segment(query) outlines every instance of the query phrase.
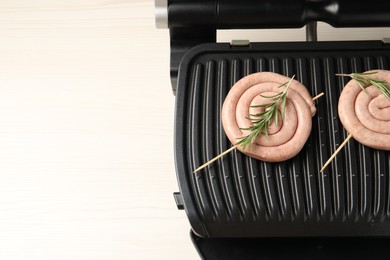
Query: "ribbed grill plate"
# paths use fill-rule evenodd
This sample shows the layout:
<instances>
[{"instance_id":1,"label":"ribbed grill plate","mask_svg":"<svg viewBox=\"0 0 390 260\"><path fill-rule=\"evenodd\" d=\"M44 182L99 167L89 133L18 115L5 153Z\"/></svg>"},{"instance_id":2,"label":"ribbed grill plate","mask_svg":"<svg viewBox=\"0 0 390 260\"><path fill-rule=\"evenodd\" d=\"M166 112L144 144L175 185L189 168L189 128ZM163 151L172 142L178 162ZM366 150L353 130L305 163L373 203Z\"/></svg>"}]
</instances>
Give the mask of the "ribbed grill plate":
<instances>
[{"instance_id":1,"label":"ribbed grill plate","mask_svg":"<svg viewBox=\"0 0 390 260\"><path fill-rule=\"evenodd\" d=\"M348 135L338 117L337 105L339 96L348 79L335 76L336 73L361 72L372 69L390 69L390 46L377 42L319 42L315 43L260 43L245 47L232 47L228 44L209 44L196 47L186 55L181 64L177 88L175 128L175 149L177 176L184 205L193 229L198 235L210 237L293 236L380 236L390 235L390 153L369 148L351 140L322 174L318 170ZM316 102L317 113L313 118L312 132L303 150L295 157L287 161L278 163L266 163L246 156L238 151L234 151L200 172L191 174L195 168L231 147L221 125L221 108L228 91L235 82L246 75L261 71L270 71L289 76L295 75L297 80L303 83L312 95L322 92L326 95Z\"/></svg>"}]
</instances>

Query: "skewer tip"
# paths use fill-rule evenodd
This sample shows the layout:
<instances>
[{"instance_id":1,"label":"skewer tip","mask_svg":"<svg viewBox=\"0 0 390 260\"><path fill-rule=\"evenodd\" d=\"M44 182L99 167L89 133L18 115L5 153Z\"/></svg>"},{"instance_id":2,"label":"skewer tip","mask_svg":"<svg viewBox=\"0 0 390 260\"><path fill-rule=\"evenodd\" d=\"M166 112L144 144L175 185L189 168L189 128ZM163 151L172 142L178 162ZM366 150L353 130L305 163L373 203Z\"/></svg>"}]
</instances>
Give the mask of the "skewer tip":
<instances>
[{"instance_id":1,"label":"skewer tip","mask_svg":"<svg viewBox=\"0 0 390 260\"><path fill-rule=\"evenodd\" d=\"M322 92L314 97L313 98L312 100L314 101L323 96L324 94L324 92Z\"/></svg>"},{"instance_id":2,"label":"skewer tip","mask_svg":"<svg viewBox=\"0 0 390 260\"><path fill-rule=\"evenodd\" d=\"M326 167L330 164L333 159L347 143L353 136L351 135L353 134L349 134L345 140L343 142L336 150L327 161L323 166L320 171L321 172L323 172Z\"/></svg>"},{"instance_id":3,"label":"skewer tip","mask_svg":"<svg viewBox=\"0 0 390 260\"><path fill-rule=\"evenodd\" d=\"M202 169L206 167L218 159L222 157L233 150L237 148L236 147L239 145L235 145L229 148L229 149L218 155L204 164L199 167L192 172L193 174Z\"/></svg>"}]
</instances>

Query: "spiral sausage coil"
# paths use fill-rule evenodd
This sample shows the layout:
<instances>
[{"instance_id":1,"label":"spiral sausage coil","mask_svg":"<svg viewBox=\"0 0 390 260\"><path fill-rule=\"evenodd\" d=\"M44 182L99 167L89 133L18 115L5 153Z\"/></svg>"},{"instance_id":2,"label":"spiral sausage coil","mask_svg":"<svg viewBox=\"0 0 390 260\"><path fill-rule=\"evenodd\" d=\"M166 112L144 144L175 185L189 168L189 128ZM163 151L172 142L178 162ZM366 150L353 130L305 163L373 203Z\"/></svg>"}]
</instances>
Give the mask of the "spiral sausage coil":
<instances>
[{"instance_id":1,"label":"spiral sausage coil","mask_svg":"<svg viewBox=\"0 0 390 260\"><path fill-rule=\"evenodd\" d=\"M300 152L307 140L310 134L312 126L312 117L317 112L311 96L306 87L296 80L292 80L287 91L287 100L285 108L285 116L283 120L279 120L279 123L271 122L268 132L268 138L264 134L260 134L253 145L251 145L244 150L241 146L236 146L240 151L249 156L263 161L272 162L278 162L290 159ZM252 122L248 118L249 115L263 112L265 108L252 106L270 103L270 99L263 96L271 96L281 92L284 88L278 87L291 79L282 75L270 72L259 72L247 76L239 80L230 90L224 102L222 109L222 122L224 130L231 143L236 144L242 138L251 133L247 130L242 130L252 125ZM279 103L279 118L281 118L281 109Z\"/></svg>"},{"instance_id":2,"label":"spiral sausage coil","mask_svg":"<svg viewBox=\"0 0 390 260\"><path fill-rule=\"evenodd\" d=\"M338 106L339 116L344 128L359 142L370 147L381 150L390 150L390 100L385 97L377 87L370 85L364 86L366 91L362 91L355 80L350 80L346 85L341 93ZM390 71L377 70L375 74L369 77L389 82L390 76Z\"/></svg>"}]
</instances>

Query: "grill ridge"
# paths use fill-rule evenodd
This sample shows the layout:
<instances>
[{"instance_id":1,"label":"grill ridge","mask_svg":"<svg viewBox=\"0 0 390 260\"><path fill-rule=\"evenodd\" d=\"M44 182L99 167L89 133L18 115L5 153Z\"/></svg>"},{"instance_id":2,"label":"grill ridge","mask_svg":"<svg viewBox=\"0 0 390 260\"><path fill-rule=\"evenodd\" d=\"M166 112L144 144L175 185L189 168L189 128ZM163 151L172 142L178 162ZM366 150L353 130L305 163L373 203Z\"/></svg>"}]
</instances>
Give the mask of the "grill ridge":
<instances>
[{"instance_id":1,"label":"grill ridge","mask_svg":"<svg viewBox=\"0 0 390 260\"><path fill-rule=\"evenodd\" d=\"M214 87L215 85L216 65L214 60L211 60L206 63L206 69L204 99L204 108L202 117L207 120L203 120L204 126L202 127L203 133L202 132L203 140L202 145L204 150L207 151L203 155L203 161L207 161L213 158L213 156L216 152L217 143L215 138L216 134L213 130L215 128L214 124L217 122L215 118L217 114L217 108L214 104L216 88ZM216 165L208 167L207 175L204 176L207 177L213 211L216 216L226 222L226 215L224 209L222 192L221 191L221 186L217 177L218 171Z\"/></svg>"},{"instance_id":2,"label":"grill ridge","mask_svg":"<svg viewBox=\"0 0 390 260\"><path fill-rule=\"evenodd\" d=\"M232 154L229 154L223 158L219 161L222 171L221 177L223 181L226 193L226 198L228 202L229 207L228 211L229 215L229 220L234 221L240 221L241 217L237 200L234 190L234 184L232 183L231 172L232 167L231 162ZM219 70L220 79L219 86L221 90L218 100L219 114L220 115L224 99L229 90L225 87L229 84L228 79L230 74L228 73L229 67L228 61L223 59L220 63ZM217 152L221 153L229 148L229 143L228 139L224 133L221 121L220 119L219 124L219 130L218 134L220 142L220 150Z\"/></svg>"}]
</instances>

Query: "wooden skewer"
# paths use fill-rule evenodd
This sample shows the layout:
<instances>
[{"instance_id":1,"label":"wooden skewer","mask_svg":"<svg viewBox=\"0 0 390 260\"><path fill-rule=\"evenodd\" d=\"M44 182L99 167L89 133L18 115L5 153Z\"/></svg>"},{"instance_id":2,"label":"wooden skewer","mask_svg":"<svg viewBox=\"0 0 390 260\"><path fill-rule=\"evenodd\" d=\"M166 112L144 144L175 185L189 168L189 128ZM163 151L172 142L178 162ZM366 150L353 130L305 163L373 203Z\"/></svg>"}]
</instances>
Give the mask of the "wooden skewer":
<instances>
[{"instance_id":1,"label":"wooden skewer","mask_svg":"<svg viewBox=\"0 0 390 260\"><path fill-rule=\"evenodd\" d=\"M323 171L333 159L339 152L347 143L352 137L352 134L349 134L345 140L343 142L336 150L323 166L320 171L320 172L324 172Z\"/></svg>"},{"instance_id":2,"label":"wooden skewer","mask_svg":"<svg viewBox=\"0 0 390 260\"><path fill-rule=\"evenodd\" d=\"M200 166L192 172L194 173L206 167L215 161L237 148L238 145L235 145L233 146L227 150L223 152L207 162ZM324 92L322 92L314 97L313 96L313 101L314 101L319 98L323 96L324 94Z\"/></svg>"},{"instance_id":3,"label":"wooden skewer","mask_svg":"<svg viewBox=\"0 0 390 260\"><path fill-rule=\"evenodd\" d=\"M215 157L199 167L195 170L192 172L194 173L204 168L215 161L237 148L238 145L235 145L233 146L227 150Z\"/></svg>"},{"instance_id":4,"label":"wooden skewer","mask_svg":"<svg viewBox=\"0 0 390 260\"><path fill-rule=\"evenodd\" d=\"M314 97L313 98L312 100L314 101L323 96L324 94L324 92L322 92Z\"/></svg>"}]
</instances>

